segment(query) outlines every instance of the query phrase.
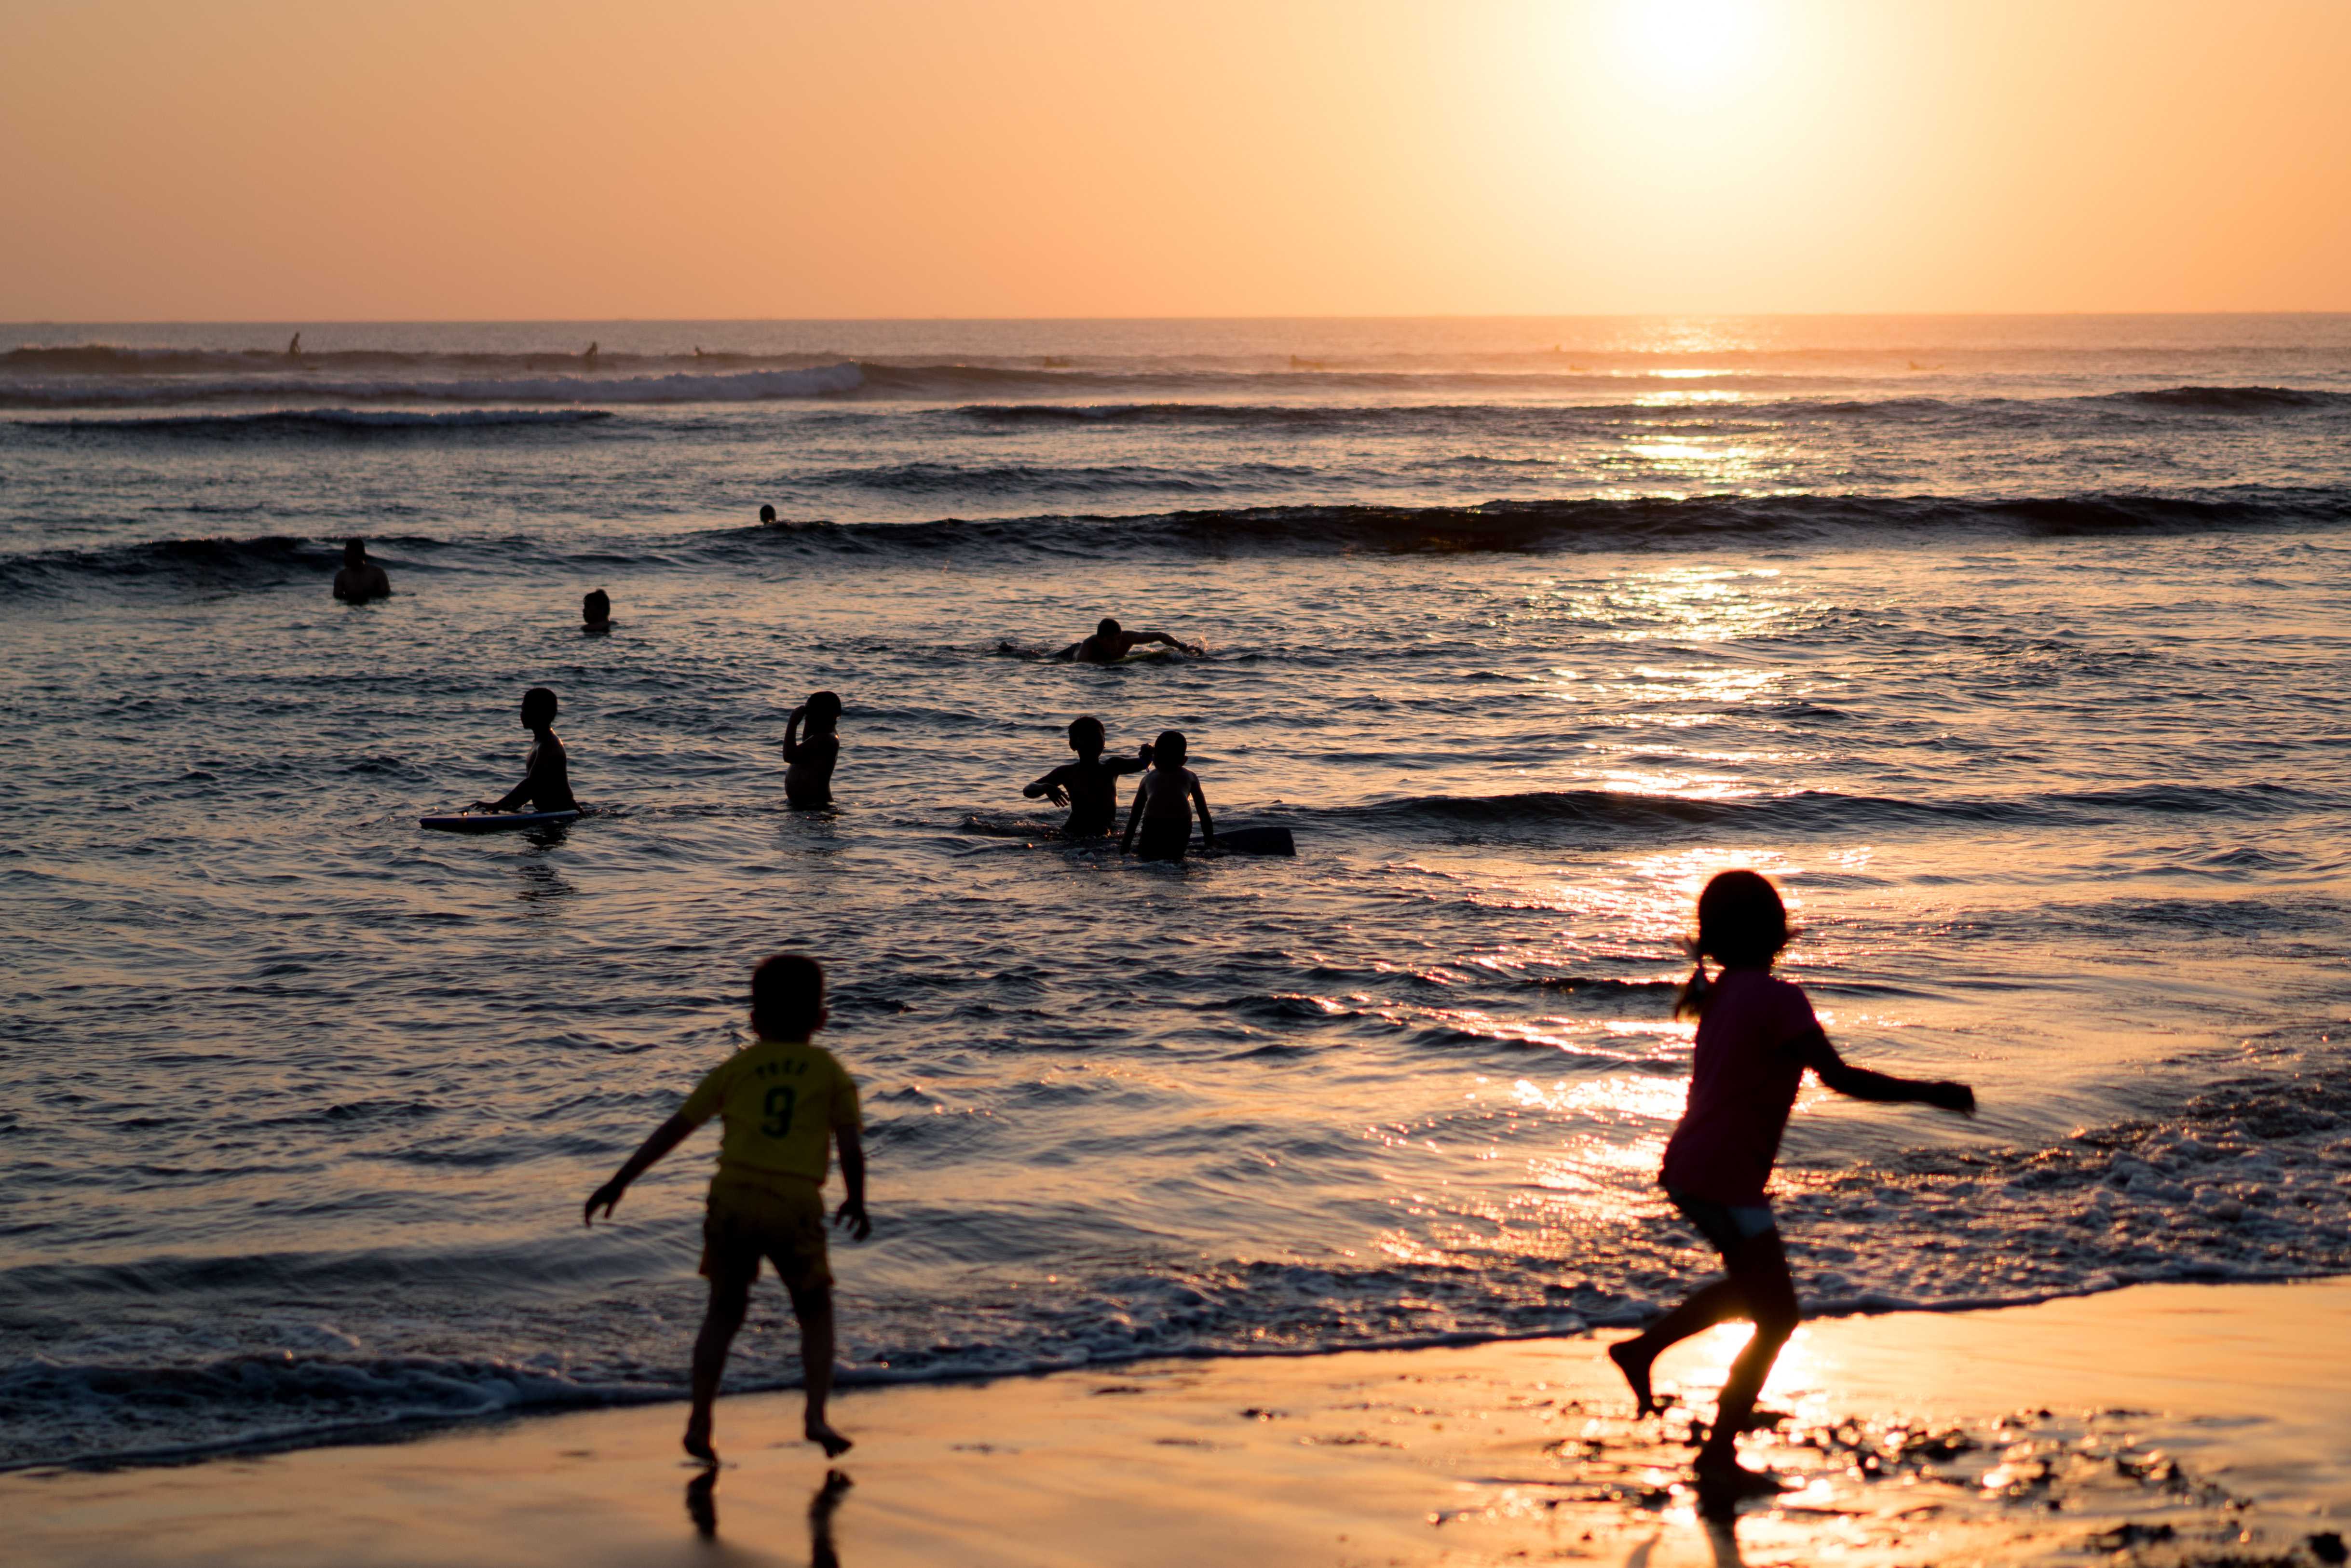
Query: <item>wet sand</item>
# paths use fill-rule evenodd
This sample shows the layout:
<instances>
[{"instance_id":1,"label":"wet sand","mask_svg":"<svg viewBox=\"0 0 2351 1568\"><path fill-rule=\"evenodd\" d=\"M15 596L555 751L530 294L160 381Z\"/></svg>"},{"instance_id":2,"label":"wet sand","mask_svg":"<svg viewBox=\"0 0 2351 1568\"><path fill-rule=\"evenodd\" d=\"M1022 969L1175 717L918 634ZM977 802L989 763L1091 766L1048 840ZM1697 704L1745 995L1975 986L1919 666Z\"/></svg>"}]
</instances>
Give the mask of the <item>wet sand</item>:
<instances>
[{"instance_id":1,"label":"wet sand","mask_svg":"<svg viewBox=\"0 0 2351 1568\"><path fill-rule=\"evenodd\" d=\"M2269 1285L2156 1285L2016 1310L1833 1320L1804 1326L1766 1394L1789 1420L1747 1455L1802 1482L1802 1490L1709 1524L1683 1483L1687 1413L1635 1423L1597 1337L1280 1359L1165 1361L992 1383L850 1389L835 1408L858 1447L834 1467L798 1437L797 1395L748 1395L721 1403L716 1482L702 1486L675 1447L684 1406L665 1404L511 1421L386 1442L107 1472L32 1471L0 1477L10 1561L65 1565L842 1563L846 1565L1479 1564L1582 1560L1625 1564L2323 1562L2351 1499L2351 1279ZM1660 1363L1660 1389L1684 1391L1702 1409L1740 1334L1720 1330Z\"/></svg>"}]
</instances>

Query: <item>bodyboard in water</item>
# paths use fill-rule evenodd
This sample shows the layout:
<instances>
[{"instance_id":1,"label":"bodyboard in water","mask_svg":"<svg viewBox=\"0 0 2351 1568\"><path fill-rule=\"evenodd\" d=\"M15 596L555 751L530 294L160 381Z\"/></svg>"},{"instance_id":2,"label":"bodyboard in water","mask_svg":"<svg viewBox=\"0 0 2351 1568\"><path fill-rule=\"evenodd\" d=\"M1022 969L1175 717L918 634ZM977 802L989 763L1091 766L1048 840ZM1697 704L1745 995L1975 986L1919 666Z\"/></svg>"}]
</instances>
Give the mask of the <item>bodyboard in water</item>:
<instances>
[{"instance_id":1,"label":"bodyboard in water","mask_svg":"<svg viewBox=\"0 0 2351 1568\"><path fill-rule=\"evenodd\" d=\"M555 811L502 812L473 812L423 817L420 819L420 827L426 830L462 832L480 832L569 823L579 819L580 812L575 809Z\"/></svg>"},{"instance_id":2,"label":"bodyboard in water","mask_svg":"<svg viewBox=\"0 0 2351 1568\"><path fill-rule=\"evenodd\" d=\"M1217 831L1211 846L1214 851L1230 854L1293 857L1297 853L1291 829L1281 826L1264 826Z\"/></svg>"}]
</instances>

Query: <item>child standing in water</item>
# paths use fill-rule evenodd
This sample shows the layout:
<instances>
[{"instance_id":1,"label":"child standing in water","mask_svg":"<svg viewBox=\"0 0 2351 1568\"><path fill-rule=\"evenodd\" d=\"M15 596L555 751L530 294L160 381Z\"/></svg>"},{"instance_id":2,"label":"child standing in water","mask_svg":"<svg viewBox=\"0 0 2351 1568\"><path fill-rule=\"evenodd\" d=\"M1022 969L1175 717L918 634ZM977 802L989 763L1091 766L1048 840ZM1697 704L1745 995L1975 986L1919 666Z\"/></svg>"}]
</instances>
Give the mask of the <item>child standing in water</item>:
<instances>
[{"instance_id":1,"label":"child standing in water","mask_svg":"<svg viewBox=\"0 0 2351 1568\"><path fill-rule=\"evenodd\" d=\"M564 747L550 727L559 707L557 695L549 688L532 687L523 695L520 723L534 733L534 744L528 757L526 774L522 781L496 802L475 801L469 810L508 812L526 803L538 811L573 810L579 809L568 784L568 761Z\"/></svg>"},{"instance_id":2,"label":"child standing in water","mask_svg":"<svg viewBox=\"0 0 2351 1568\"><path fill-rule=\"evenodd\" d=\"M1050 797L1055 804L1070 807L1071 815L1060 831L1061 838L1105 837L1116 821L1115 787L1118 777L1147 768L1153 748L1144 746L1137 757L1102 760L1107 737L1101 720L1090 715L1076 718L1067 727L1070 748L1078 753L1079 760L1062 765L1023 788L1025 798Z\"/></svg>"},{"instance_id":3,"label":"child standing in water","mask_svg":"<svg viewBox=\"0 0 2351 1568\"><path fill-rule=\"evenodd\" d=\"M1729 1277L1701 1288L1660 1321L1608 1351L1635 1395L1637 1416L1658 1409L1651 1390L1652 1363L1667 1348L1721 1322L1746 1317L1756 1328L1719 1394L1716 1418L1694 1466L1701 1492L1720 1499L1777 1491L1777 1478L1739 1466L1735 1448L1780 1349L1799 1322L1799 1306L1765 1188L1794 1098L1808 1068L1834 1092L1871 1102L1918 1102L1972 1116L1975 1097L1965 1083L1903 1080L1847 1065L1830 1045L1800 987L1771 976L1771 965L1791 937L1779 892L1761 874L1745 870L1722 873L1710 881L1698 899L1695 969L1676 1010L1699 1018L1687 1109L1666 1150L1661 1180L1670 1200L1720 1254ZM1723 967L1710 982L1704 963L1710 956Z\"/></svg>"},{"instance_id":4,"label":"child standing in water","mask_svg":"<svg viewBox=\"0 0 2351 1568\"><path fill-rule=\"evenodd\" d=\"M1140 828L1139 858L1147 861L1182 861L1189 844L1192 804L1197 804L1205 848L1213 844L1214 826L1196 775L1184 766L1187 754L1187 741L1182 731L1164 730L1152 748L1151 768L1140 783L1123 834L1122 853L1135 849Z\"/></svg>"},{"instance_id":5,"label":"child standing in water","mask_svg":"<svg viewBox=\"0 0 2351 1568\"><path fill-rule=\"evenodd\" d=\"M833 1369L834 1323L821 1189L835 1143L848 1195L834 1219L861 1241L870 1235L858 1096L853 1083L836 1059L809 1040L827 1021L822 969L809 957L777 954L753 971L751 1022L757 1040L705 1075L678 1112L654 1130L618 1173L588 1198L584 1218L590 1227L600 1207L607 1218L631 1183L715 1114L723 1119L723 1140L707 1201L701 1272L710 1281L709 1306L693 1352L692 1409L682 1444L690 1455L714 1466L713 1406L732 1341L747 1315L749 1291L763 1257L770 1260L789 1294L801 1329L806 1436L834 1458L852 1445L826 1420Z\"/></svg>"},{"instance_id":6,"label":"child standing in water","mask_svg":"<svg viewBox=\"0 0 2351 1568\"><path fill-rule=\"evenodd\" d=\"M822 807L831 804L830 781L838 759L840 742L835 730L843 708L840 697L830 690L813 693L805 704L791 710L783 747L787 768L784 786L789 802L797 809Z\"/></svg>"}]
</instances>

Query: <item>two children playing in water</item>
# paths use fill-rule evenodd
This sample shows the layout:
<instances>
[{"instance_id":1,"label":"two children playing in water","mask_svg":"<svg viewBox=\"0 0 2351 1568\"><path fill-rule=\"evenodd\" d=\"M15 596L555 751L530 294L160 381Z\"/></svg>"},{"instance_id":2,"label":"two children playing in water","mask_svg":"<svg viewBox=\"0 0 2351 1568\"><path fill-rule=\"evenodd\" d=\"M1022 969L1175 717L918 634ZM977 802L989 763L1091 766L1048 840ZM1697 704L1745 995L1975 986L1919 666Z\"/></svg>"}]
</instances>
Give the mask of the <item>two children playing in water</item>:
<instances>
[{"instance_id":1,"label":"two children playing in water","mask_svg":"<svg viewBox=\"0 0 2351 1568\"><path fill-rule=\"evenodd\" d=\"M1801 988L1771 973L1791 934L1778 890L1753 871L1729 871L1712 878L1698 901L1694 971L1676 1011L1698 1017L1687 1108L1667 1147L1660 1180L1671 1203L1722 1257L1727 1277L1704 1286L1642 1333L1608 1347L1643 1416L1659 1410L1650 1375L1667 1349L1719 1322L1745 1318L1756 1326L1719 1396L1717 1412L1694 1466L1701 1500L1719 1503L1779 1490L1777 1478L1739 1465L1735 1440L1750 1427L1757 1397L1801 1312L1766 1189L1795 1096L1808 1070L1834 1092L1866 1101L1919 1103L1972 1116L1976 1100L1965 1083L1900 1079L1846 1064L1829 1042ZM833 1220L862 1241L870 1233L857 1089L835 1058L809 1041L827 1019L822 970L810 959L779 954L754 970L750 1019L755 1040L705 1075L682 1105L587 1202L585 1218L610 1217L628 1186L715 1114L725 1124L719 1160L707 1197L701 1271L710 1281L709 1308L695 1344L685 1450L715 1465L712 1404L762 1258L769 1260L787 1289L801 1328L806 1437L834 1457L852 1446L827 1420L835 1336L821 1187L836 1145L848 1196ZM1071 772L1064 767L1030 788L1042 790Z\"/></svg>"},{"instance_id":2,"label":"two children playing in water","mask_svg":"<svg viewBox=\"0 0 2351 1568\"><path fill-rule=\"evenodd\" d=\"M1061 765L1023 789L1028 799L1048 798L1071 812L1059 832L1065 839L1105 837L1116 821L1116 780L1125 773L1144 772L1122 836L1121 852L1134 852L1140 833L1140 858L1148 861L1181 861L1189 844L1192 808L1197 804L1204 845L1214 844L1213 821L1196 775L1185 767L1189 745L1181 730L1163 730L1156 742L1142 745L1134 758L1102 759L1107 737L1101 720L1083 715L1067 727L1070 747L1080 755L1076 762Z\"/></svg>"}]
</instances>

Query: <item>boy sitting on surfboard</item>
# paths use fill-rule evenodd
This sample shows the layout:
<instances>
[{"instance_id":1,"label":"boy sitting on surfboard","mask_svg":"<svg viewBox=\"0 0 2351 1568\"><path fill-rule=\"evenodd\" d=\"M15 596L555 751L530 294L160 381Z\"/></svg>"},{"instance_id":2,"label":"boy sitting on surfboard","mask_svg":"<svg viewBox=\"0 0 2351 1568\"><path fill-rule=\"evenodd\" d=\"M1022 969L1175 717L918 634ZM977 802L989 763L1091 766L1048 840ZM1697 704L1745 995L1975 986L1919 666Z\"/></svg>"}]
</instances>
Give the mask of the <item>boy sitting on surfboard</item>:
<instances>
[{"instance_id":1,"label":"boy sitting on surfboard","mask_svg":"<svg viewBox=\"0 0 2351 1568\"><path fill-rule=\"evenodd\" d=\"M1091 714L1073 720L1067 727L1070 748L1078 753L1079 760L1058 767L1023 789L1027 799L1050 798L1055 805L1070 807L1071 815L1059 832L1061 838L1103 837L1116 823L1116 779L1122 775L1140 771L1149 765L1153 749L1146 742L1136 758L1102 758L1106 741L1104 726Z\"/></svg>"},{"instance_id":2,"label":"boy sitting on surfboard","mask_svg":"<svg viewBox=\"0 0 2351 1568\"><path fill-rule=\"evenodd\" d=\"M578 810L578 806L568 784L568 765L564 747L550 727L559 706L556 693L547 687L532 687L523 695L520 717L522 725L533 732L535 741L528 757L525 778L497 802L475 801L469 810L507 812L527 802L537 811Z\"/></svg>"},{"instance_id":3,"label":"boy sitting on surfboard","mask_svg":"<svg viewBox=\"0 0 2351 1568\"><path fill-rule=\"evenodd\" d=\"M857 1091L838 1060L809 1040L827 1020L823 970L812 958L777 954L753 971L750 1022L758 1039L707 1073L685 1101L587 1201L585 1222L591 1226L600 1207L607 1218L631 1183L715 1114L723 1121L723 1139L708 1197L700 1270L710 1281L709 1306L692 1354L692 1412L682 1441L688 1454L714 1467L713 1406L732 1340L747 1316L749 1292L764 1256L786 1286L801 1329L806 1437L835 1458L852 1445L825 1419L833 1371L834 1323L822 1194L831 1145L837 1144L847 1196L835 1218L861 1242L870 1235Z\"/></svg>"}]
</instances>

